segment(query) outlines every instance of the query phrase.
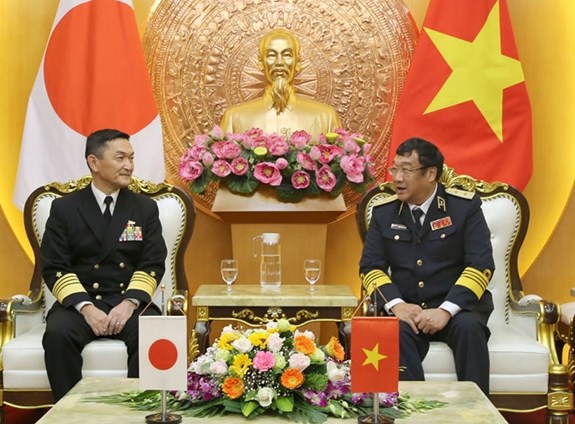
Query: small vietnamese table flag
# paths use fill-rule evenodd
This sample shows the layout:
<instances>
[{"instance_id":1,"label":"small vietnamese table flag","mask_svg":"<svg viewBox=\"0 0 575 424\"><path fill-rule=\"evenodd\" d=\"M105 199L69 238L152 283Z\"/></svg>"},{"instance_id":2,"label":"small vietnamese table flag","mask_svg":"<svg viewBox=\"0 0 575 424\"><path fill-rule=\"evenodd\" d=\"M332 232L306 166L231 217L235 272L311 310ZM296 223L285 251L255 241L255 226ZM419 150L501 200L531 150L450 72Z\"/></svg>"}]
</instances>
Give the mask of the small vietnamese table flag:
<instances>
[{"instance_id":1,"label":"small vietnamese table flag","mask_svg":"<svg viewBox=\"0 0 575 424\"><path fill-rule=\"evenodd\" d=\"M514 39L506 0L431 0L427 12L401 97L396 111L388 160L388 168L392 162L398 145L410 137L421 137L436 144L445 155L445 163L457 173L488 181L502 181L523 190L532 175L532 131L531 110L523 72Z\"/></svg>"},{"instance_id":2,"label":"small vietnamese table flag","mask_svg":"<svg viewBox=\"0 0 575 424\"><path fill-rule=\"evenodd\" d=\"M139 381L141 389L170 390L187 390L187 351L186 347L187 321L185 316L148 316L139 316Z\"/></svg>"},{"instance_id":3,"label":"small vietnamese table flag","mask_svg":"<svg viewBox=\"0 0 575 424\"><path fill-rule=\"evenodd\" d=\"M395 317L365 317L352 317L351 334L351 388L353 393L373 393L398 392L399 370L399 320Z\"/></svg>"},{"instance_id":4,"label":"small vietnamese table flag","mask_svg":"<svg viewBox=\"0 0 575 424\"><path fill-rule=\"evenodd\" d=\"M18 167L14 196L14 202L21 210L29 194L39 186L56 181L64 182L90 174L84 156L86 137L94 131L106 128L114 128L130 135L135 154L135 176L154 182L163 182L165 175L162 129L131 0L61 0L39 70L29 99Z\"/></svg>"}]
</instances>

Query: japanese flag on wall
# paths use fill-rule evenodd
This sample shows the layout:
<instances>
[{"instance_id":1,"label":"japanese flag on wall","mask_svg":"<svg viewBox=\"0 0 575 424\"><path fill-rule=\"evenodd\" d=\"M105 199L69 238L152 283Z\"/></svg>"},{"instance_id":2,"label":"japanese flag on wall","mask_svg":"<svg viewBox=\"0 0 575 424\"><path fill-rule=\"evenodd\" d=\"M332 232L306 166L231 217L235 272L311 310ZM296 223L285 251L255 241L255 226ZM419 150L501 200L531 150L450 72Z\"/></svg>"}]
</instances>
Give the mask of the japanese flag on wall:
<instances>
[{"instance_id":1,"label":"japanese flag on wall","mask_svg":"<svg viewBox=\"0 0 575 424\"><path fill-rule=\"evenodd\" d=\"M61 0L36 80L29 99L13 201L21 210L28 195L39 186L55 181L66 181L90 174L84 156L86 137L93 131L106 128L114 128L130 134L135 154L135 176L155 182L163 182L165 175L162 130L139 35L131 0Z\"/></svg>"},{"instance_id":2,"label":"japanese flag on wall","mask_svg":"<svg viewBox=\"0 0 575 424\"><path fill-rule=\"evenodd\" d=\"M141 389L168 390L187 390L187 351L186 346L187 322L185 316L139 316L139 381Z\"/></svg>"}]
</instances>

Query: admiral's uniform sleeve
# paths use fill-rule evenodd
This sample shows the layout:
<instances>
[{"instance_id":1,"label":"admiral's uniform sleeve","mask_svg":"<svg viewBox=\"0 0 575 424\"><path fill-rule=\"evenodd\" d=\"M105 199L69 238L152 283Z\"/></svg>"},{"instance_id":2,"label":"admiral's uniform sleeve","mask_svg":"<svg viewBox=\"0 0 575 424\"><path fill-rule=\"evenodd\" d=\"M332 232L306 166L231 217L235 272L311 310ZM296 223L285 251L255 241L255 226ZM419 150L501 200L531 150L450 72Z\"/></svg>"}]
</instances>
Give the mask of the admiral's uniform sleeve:
<instances>
[{"instance_id":1,"label":"admiral's uniform sleeve","mask_svg":"<svg viewBox=\"0 0 575 424\"><path fill-rule=\"evenodd\" d=\"M84 301L91 301L90 297L72 268L71 261L71 252L69 244L69 231L66 218L61 201L57 199L52 202L50 213L42 239L40 251L42 263L42 276L47 286L59 302L65 307L69 307Z\"/></svg>"}]
</instances>

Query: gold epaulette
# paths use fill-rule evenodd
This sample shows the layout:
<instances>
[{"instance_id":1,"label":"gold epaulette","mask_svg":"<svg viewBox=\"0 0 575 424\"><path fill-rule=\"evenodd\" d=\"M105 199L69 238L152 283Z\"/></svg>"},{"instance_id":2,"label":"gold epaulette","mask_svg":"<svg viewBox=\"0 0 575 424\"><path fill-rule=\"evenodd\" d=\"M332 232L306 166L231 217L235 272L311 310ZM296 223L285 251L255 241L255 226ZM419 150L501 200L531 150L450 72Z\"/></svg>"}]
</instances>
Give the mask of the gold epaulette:
<instances>
[{"instance_id":1,"label":"gold epaulette","mask_svg":"<svg viewBox=\"0 0 575 424\"><path fill-rule=\"evenodd\" d=\"M444 191L449 194L458 197L470 200L474 197L475 193L476 192L469 191L453 188L448 188Z\"/></svg>"},{"instance_id":2,"label":"gold epaulette","mask_svg":"<svg viewBox=\"0 0 575 424\"><path fill-rule=\"evenodd\" d=\"M398 199L397 195L395 193L394 195L384 196L375 196L375 198L370 201L371 208L372 207L374 207L389 203Z\"/></svg>"}]
</instances>

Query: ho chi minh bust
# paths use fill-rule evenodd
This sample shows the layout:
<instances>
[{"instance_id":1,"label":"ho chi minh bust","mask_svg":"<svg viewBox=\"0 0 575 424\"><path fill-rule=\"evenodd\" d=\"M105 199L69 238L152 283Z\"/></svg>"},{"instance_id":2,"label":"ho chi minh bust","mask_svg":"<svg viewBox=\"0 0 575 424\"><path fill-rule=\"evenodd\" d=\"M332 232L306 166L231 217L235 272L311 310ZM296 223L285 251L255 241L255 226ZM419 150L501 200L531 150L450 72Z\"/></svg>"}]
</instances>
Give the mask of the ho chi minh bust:
<instances>
[{"instance_id":1,"label":"ho chi minh bust","mask_svg":"<svg viewBox=\"0 0 575 424\"><path fill-rule=\"evenodd\" d=\"M300 44L294 34L284 29L274 29L263 36L259 45L259 69L264 72L266 83L265 91L262 97L256 98L229 108L222 117L221 126L224 132L240 133L253 128L260 128L266 133L279 133L286 129L291 131L304 130L311 134L312 139L317 139L318 134L330 132L341 127L341 121L336 111L330 106L320 102L297 95L294 88L294 78L301 69Z\"/></svg>"}]
</instances>

